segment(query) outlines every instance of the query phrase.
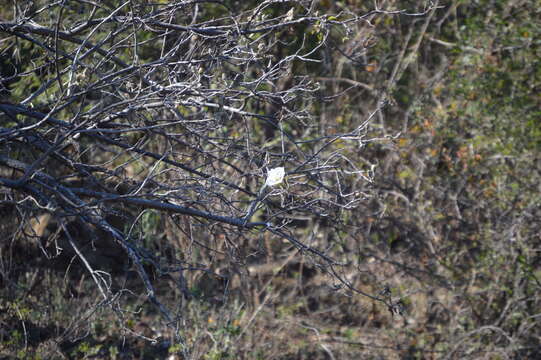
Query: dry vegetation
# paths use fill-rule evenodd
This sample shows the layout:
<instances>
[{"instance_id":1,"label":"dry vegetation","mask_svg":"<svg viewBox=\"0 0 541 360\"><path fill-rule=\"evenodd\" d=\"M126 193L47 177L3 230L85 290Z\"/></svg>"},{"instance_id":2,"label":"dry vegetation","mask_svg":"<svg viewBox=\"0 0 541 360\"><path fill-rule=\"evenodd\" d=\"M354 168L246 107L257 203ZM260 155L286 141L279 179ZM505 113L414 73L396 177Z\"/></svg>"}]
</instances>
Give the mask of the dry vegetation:
<instances>
[{"instance_id":1,"label":"dry vegetation","mask_svg":"<svg viewBox=\"0 0 541 360\"><path fill-rule=\"evenodd\" d=\"M466 2L269 0L265 1L73 1L14 1L0 10L0 357L48 359L106 358L119 359L534 359L541 352L540 249L541 41L540 4L533 1L478 1ZM284 180L269 184L269 171L284 167Z\"/></svg>"}]
</instances>

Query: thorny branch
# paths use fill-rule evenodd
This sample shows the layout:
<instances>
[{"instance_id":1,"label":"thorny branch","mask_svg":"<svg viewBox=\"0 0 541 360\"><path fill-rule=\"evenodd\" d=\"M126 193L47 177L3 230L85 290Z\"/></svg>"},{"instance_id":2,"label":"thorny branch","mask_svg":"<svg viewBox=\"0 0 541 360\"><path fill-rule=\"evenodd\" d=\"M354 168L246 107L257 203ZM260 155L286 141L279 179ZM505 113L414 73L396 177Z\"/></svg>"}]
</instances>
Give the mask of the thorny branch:
<instances>
[{"instance_id":1,"label":"thorny branch","mask_svg":"<svg viewBox=\"0 0 541 360\"><path fill-rule=\"evenodd\" d=\"M139 210L154 209L175 219L175 213L197 219L210 232L220 229L241 239L253 232L268 232L288 241L301 252L310 254L321 267L349 289L391 307L386 299L353 288L334 268L342 264L321 250L298 240L294 223L308 217L317 221L339 221L341 213L370 197L369 189L376 164L363 165L357 159L360 149L375 138L369 128L373 117L386 105L377 87L341 77L334 80L360 86L379 100L370 111L362 108L353 128L336 132L333 126L318 124L318 107L348 90L331 93L316 79L330 81L334 78L311 74L310 65L322 63L326 51L340 48L338 35L345 41L359 31L368 31L374 18L383 15L422 16L433 13L436 5L414 14L377 8L362 15L348 13L318 14L312 1L289 1L287 10L280 1L266 1L255 7L241 6L235 10L215 1L193 1L154 5L128 1L115 8L90 2L78 4L87 18L70 21L75 13L71 3L57 3L21 13L18 18L0 22L0 31L8 42L26 42L36 51L35 66L23 66L14 59L15 72L1 81L3 85L25 76L29 82L28 93L12 96L20 102L0 101L1 183L10 199L32 198L36 205L32 214L47 211L56 218L104 297L111 296L69 233L66 224L74 218L102 230L123 248L136 268L150 298L170 324L176 319L157 297L136 240L110 224L106 217L121 212L126 219L133 219ZM286 167L286 183L261 198L262 208L251 223L245 219L246 208L256 197L267 170L279 166ZM223 16L210 18L199 17L198 5L214 6ZM45 24L46 13L60 10L52 28Z\"/></svg>"}]
</instances>

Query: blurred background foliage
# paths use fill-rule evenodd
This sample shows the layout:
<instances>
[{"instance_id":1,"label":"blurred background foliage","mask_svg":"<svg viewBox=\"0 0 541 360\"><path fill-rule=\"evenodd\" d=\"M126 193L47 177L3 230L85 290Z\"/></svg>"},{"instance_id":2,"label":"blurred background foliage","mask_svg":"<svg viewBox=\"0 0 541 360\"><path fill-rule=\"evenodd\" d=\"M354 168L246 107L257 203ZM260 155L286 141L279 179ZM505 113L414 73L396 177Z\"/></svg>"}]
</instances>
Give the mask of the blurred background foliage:
<instances>
[{"instance_id":1,"label":"blurred background foliage","mask_svg":"<svg viewBox=\"0 0 541 360\"><path fill-rule=\"evenodd\" d=\"M234 270L244 274L238 282L224 284L224 278L203 272L196 273L188 284L195 298L186 309L188 321L183 331L195 359L317 359L342 358L459 359L467 358L508 359L536 358L541 351L541 225L541 173L541 30L539 1L448 1L432 14L411 17L392 13L368 17L366 26L351 34L329 24L350 14L365 14L374 9L372 1L316 1L318 14L329 14L325 21L298 24L272 34L265 49L269 57L284 58L305 42L305 51L318 48L311 57L323 60L318 63L294 62L289 77L309 76L320 84L314 98L293 98L294 102L315 116L316 122L284 122L284 130L299 135L309 126L321 135L340 134L368 117L380 101L389 102L382 112L372 117L367 136L380 139L361 146L340 140L333 144L338 152L358 160L357 167L375 172L370 198L355 209L337 214L337 221L325 224L310 221L298 230L304 240L323 247L333 242L343 260L356 265L346 276L358 287L375 295L387 285L393 297L402 297L406 312L401 316L356 295L332 291L330 278L318 275L315 266L285 252L286 247L263 238L245 245L244 254L265 247L264 261L272 265L270 272L259 275L258 269ZM180 352L179 346L162 340L168 336L155 322L155 311L132 293L125 320L117 319L100 307L85 320L90 326L77 325L67 332L80 308L93 304L94 285L82 276L53 272L37 266L46 260L31 259L27 279L19 277L14 292L2 290L0 348L1 355L25 358L163 358ZM69 62L57 63L53 52L44 55L42 47L0 31L1 100L19 104ZM149 251L171 251L169 232L175 232L152 210L143 215L133 231L145 237ZM145 63L159 60L162 45L151 30L141 29L135 33L141 45L137 54L129 47L117 53L119 61ZM199 21L211 26L231 22L223 9L253 9L259 1L230 1L201 3ZM101 82L93 71L108 65L96 52L86 61L93 65L77 74L75 81L104 89L118 84ZM415 1L384 1L380 8L420 14L426 4ZM54 84L32 101L37 110L51 109L60 85ZM83 3L66 1L62 21L75 23L87 8ZM213 63L202 71L244 72L248 80L258 77L257 69L237 69L231 64ZM3 274L12 262L25 262L25 254L6 254L25 249L3 245L2 260ZM92 41L110 42L121 23L106 23L99 27ZM269 6L260 16L273 18L302 7L287 2ZM70 103L55 116L67 121L80 110L81 103ZM270 105L250 98L245 109L262 114L268 112ZM261 144L276 149L263 124L254 128ZM26 288L39 275L46 290L42 299ZM4 232L18 224L17 215L3 210ZM5 23L16 17L15 6L1 6L0 19ZM103 100L98 92L88 94L84 112ZM105 1L95 17L109 16L107 9L118 7L117 1ZM214 260L200 247L193 256L203 263ZM71 52L78 45L63 41L59 52ZM227 284L229 298L225 302L215 297ZM292 79L282 77L275 86L286 89ZM17 6L38 6L45 2L25 1ZM171 3L159 0L145 10ZM226 129L230 137L237 136L234 126ZM155 344L142 337L161 339ZM54 37L46 45L54 49ZM226 233L217 243L228 241ZM361 182L355 175L348 182ZM11 281L3 276L3 287ZM327 46L316 48L325 39Z\"/></svg>"}]
</instances>

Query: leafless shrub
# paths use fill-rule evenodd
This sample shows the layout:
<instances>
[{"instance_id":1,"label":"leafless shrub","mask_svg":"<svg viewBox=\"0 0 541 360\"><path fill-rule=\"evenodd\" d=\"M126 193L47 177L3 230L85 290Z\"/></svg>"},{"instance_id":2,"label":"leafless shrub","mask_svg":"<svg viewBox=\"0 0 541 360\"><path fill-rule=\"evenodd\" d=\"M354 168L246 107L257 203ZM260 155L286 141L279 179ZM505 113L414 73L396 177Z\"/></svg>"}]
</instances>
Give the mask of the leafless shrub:
<instances>
[{"instance_id":1,"label":"leafless shrub","mask_svg":"<svg viewBox=\"0 0 541 360\"><path fill-rule=\"evenodd\" d=\"M404 62L398 62L386 84L367 84L349 77L346 69L325 68L337 65L328 57L341 56L344 62L372 71L365 55L374 41L373 21L380 16L430 17L437 6L433 4L417 14L373 9L361 15L343 9L334 14L320 14L316 1L286 1L192 1L148 3L144 1L106 2L37 1L14 4L13 19L0 21L6 51L12 51L12 73L1 80L4 88L16 83L18 89L4 94L0 132L2 207L16 214L21 226L2 225L8 238L32 240L46 257L56 257L62 248L77 257L95 283L101 301L122 316L120 301L127 289L115 283L109 267L93 253L100 247L117 263L133 265L146 296L180 337L183 320L182 305L175 311L161 301L155 284L161 276L170 279L181 300L193 297L189 287L201 273L227 282L273 250L263 242L284 240L301 253L308 255L319 269L330 275L329 283L375 300L399 315L399 304L386 294L369 293L352 286L342 265L351 260L346 249L336 258L334 248L342 246L337 236L320 240L316 231L343 222L343 214L374 197L372 185L376 165L362 158L363 145L396 136L371 125L388 102L388 91L402 74ZM326 107L338 105L340 97L352 89L362 89L373 97L371 109L361 109L343 125L328 117ZM284 167L284 181L264 186L270 170ZM43 230L37 231L38 218L58 229L45 240ZM9 278L10 269L3 268L3 277Z\"/></svg>"}]
</instances>

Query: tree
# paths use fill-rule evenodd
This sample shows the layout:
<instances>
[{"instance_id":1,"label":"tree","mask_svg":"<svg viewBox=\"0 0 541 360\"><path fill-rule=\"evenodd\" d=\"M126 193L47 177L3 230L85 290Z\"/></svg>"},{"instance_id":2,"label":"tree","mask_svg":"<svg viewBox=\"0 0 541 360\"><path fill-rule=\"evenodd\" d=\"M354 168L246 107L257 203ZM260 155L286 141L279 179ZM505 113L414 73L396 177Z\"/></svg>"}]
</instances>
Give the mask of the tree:
<instances>
[{"instance_id":1,"label":"tree","mask_svg":"<svg viewBox=\"0 0 541 360\"><path fill-rule=\"evenodd\" d=\"M129 288L145 295L171 327L187 358L192 350L182 333L187 302L205 291L218 302L226 301L230 281L241 281L247 290L246 267L259 263L269 252L294 249L310 257L314 267L328 274L331 287L364 296L399 314L401 303L375 288L383 284L372 282L373 291L364 291L348 280L352 260L360 261L360 246L343 233L359 210L358 206L377 198L373 180L376 162L362 156L364 149L377 141L391 141L398 135L385 129L384 110L438 7L434 3L415 11L347 8L344 4L298 0L289 2L199 1L184 2L106 1L101 3L33 1L24 5L16 3L2 15L3 51L0 145L1 182L4 199L0 208L7 220L1 228L11 241L2 244L11 261L2 271L4 283L13 286L26 270L28 256L12 250L34 248L34 255L46 259L65 259L58 264L66 269L72 256L93 280L100 297L82 319L104 305L116 312L120 321L125 319L123 303ZM369 59L378 49L374 23L394 17L421 19L419 41L407 54L405 48L391 73L385 74L386 82L367 83L378 65ZM284 180L271 185L267 179L273 170L285 168ZM128 274L133 270L139 278L123 284L117 273ZM371 97L356 109L351 102L363 92ZM66 337L74 337L80 324L76 322L66 329ZM178 295L174 300L161 295L169 286ZM21 296L13 287L13 299ZM371 215L383 214L376 207Z\"/></svg>"}]
</instances>

